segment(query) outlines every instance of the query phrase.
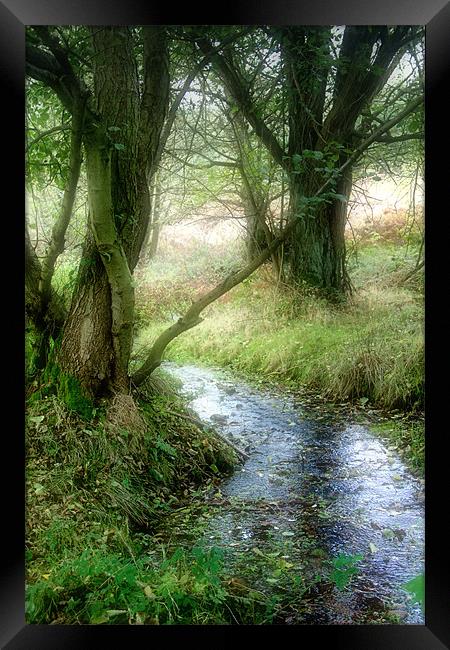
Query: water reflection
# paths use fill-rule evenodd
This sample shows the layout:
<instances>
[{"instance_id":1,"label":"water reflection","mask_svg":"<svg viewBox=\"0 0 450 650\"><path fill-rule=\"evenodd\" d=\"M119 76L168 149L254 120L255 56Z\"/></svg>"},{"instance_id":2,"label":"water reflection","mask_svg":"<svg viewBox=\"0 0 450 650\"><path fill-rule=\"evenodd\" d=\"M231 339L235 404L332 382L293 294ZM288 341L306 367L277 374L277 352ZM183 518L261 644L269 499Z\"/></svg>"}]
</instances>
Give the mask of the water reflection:
<instances>
[{"instance_id":1,"label":"water reflection","mask_svg":"<svg viewBox=\"0 0 450 650\"><path fill-rule=\"evenodd\" d=\"M227 372L165 363L165 368L183 382L183 391L189 398L191 407L201 419L215 427L249 454L249 460L221 485L222 494L249 502L249 508L243 512L224 512L211 519L206 537L211 543L244 551L275 537L287 542L303 534L305 525L321 546L334 556L362 553L361 570L352 583L352 589L345 593L321 595L314 622L351 622L352 613L365 608L377 609L384 597L400 603L404 623L424 623L421 608L408 602L400 585L424 570L424 530L423 489L419 480L412 476L395 452L373 436L367 428L338 418L333 422L306 416L301 406L289 396L273 394L235 381ZM309 502L308 513L298 503ZM261 503L274 504L272 508L261 508Z\"/></svg>"}]
</instances>

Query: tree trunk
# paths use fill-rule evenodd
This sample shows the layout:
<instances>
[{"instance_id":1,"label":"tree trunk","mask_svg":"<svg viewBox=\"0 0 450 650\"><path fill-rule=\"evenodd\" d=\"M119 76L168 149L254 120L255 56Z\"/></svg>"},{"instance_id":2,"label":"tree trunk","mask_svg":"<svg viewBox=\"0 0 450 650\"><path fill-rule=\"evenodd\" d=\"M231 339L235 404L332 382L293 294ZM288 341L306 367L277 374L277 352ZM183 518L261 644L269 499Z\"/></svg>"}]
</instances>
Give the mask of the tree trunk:
<instances>
[{"instance_id":1,"label":"tree trunk","mask_svg":"<svg viewBox=\"0 0 450 650\"><path fill-rule=\"evenodd\" d=\"M347 210L347 202L341 199L335 199L314 207L310 217L301 208L305 185L311 187L311 180L315 183L318 175L314 173L313 179L307 179L291 182L290 207L292 216L302 211L303 215L288 239L286 245L289 275L290 281L296 283L305 281L313 287L323 291L328 295L343 293L351 289L346 267L345 229ZM348 200L351 191L352 179L351 169L347 168L343 176L337 183L336 192ZM311 196L314 192L308 192L307 196Z\"/></svg>"},{"instance_id":2,"label":"tree trunk","mask_svg":"<svg viewBox=\"0 0 450 650\"><path fill-rule=\"evenodd\" d=\"M158 177L155 183L154 206L152 217L152 223L150 227L150 244L148 248L148 260L152 260L155 256L158 248L160 230L161 228L160 223L161 201L161 188L159 179Z\"/></svg>"},{"instance_id":3,"label":"tree trunk","mask_svg":"<svg viewBox=\"0 0 450 650\"><path fill-rule=\"evenodd\" d=\"M74 296L64 329L60 350L58 356L58 363L62 371L75 377L79 382L84 392L90 396L98 396L105 393L114 379L114 350L111 329L111 292L105 268L98 252L92 235L89 235L83 248L83 255L78 274Z\"/></svg>"},{"instance_id":4,"label":"tree trunk","mask_svg":"<svg viewBox=\"0 0 450 650\"><path fill-rule=\"evenodd\" d=\"M245 183L244 183L240 193L243 207L246 224L246 235L245 237L247 253L247 259L250 261L255 257L267 246L266 235L263 229L260 216L256 212L254 202L246 190ZM262 217L264 220L265 216Z\"/></svg>"},{"instance_id":5,"label":"tree trunk","mask_svg":"<svg viewBox=\"0 0 450 650\"><path fill-rule=\"evenodd\" d=\"M96 120L87 125L84 136L89 202L89 224L76 286L58 357L60 368L78 381L84 393L93 398L112 390L127 392L129 388L128 365L133 336L134 296L132 273L138 261L150 215L149 185L155 170L154 161L167 108L168 94L167 53L164 27L143 27L144 55L144 88L139 91L134 45L129 28L93 28L93 45L96 54L94 72Z\"/></svg>"}]
</instances>

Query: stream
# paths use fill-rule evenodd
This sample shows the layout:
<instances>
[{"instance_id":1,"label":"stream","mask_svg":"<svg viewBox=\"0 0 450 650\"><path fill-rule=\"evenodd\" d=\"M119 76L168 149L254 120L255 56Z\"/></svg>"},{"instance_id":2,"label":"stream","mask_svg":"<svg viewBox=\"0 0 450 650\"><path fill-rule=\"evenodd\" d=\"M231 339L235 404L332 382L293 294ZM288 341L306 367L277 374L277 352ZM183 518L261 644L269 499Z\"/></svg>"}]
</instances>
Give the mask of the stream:
<instances>
[{"instance_id":1,"label":"stream","mask_svg":"<svg viewBox=\"0 0 450 650\"><path fill-rule=\"evenodd\" d=\"M393 448L369 431L368 426L352 422L348 416L319 409L313 411L291 395L278 390L250 386L226 371L165 362L163 368L182 383L180 391L187 399L191 410L207 425L212 426L249 456L220 486L221 505L209 518L199 545L222 548L227 554L230 567L247 551L279 560L278 553L269 554L277 543L286 565L301 573L314 573L315 559L319 565L322 554L332 558L358 555L357 570L344 590L335 588L314 593L300 619L292 619L291 623L331 624L377 622L373 613L386 607L399 618L401 623L424 624L424 615L401 585L424 571L424 483L409 471ZM271 579L265 567L254 579L256 587Z\"/></svg>"}]
</instances>

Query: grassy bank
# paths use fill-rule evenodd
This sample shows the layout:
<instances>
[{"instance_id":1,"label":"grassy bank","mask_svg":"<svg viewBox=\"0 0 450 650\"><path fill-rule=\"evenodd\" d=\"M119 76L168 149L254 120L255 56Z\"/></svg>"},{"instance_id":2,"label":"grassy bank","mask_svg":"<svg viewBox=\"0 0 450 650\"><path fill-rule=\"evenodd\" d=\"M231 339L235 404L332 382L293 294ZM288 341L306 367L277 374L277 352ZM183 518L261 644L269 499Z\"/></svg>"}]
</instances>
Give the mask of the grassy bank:
<instances>
[{"instance_id":1,"label":"grassy bank","mask_svg":"<svg viewBox=\"0 0 450 650\"><path fill-rule=\"evenodd\" d=\"M317 562L313 576L304 575L280 556L287 548L274 548L271 557L255 556L254 549L240 554L241 566L229 568L223 549L196 546L215 508L208 505L211 496L220 494L219 481L236 463L233 454L212 433L193 426L183 417L183 405L158 379L157 391L140 395L134 406L129 399L117 398L106 412L100 407L94 417L87 421L69 409L55 396L33 400L28 404L26 435L27 462L26 547L26 621L33 624L129 624L133 625L250 624L284 623L308 610L308 598L317 585L326 589L340 588L351 579L354 570L346 565L337 573L333 559L322 555L319 578ZM258 562L269 562L269 566L257 569L269 578L262 588L251 586Z\"/></svg>"},{"instance_id":2,"label":"grassy bank","mask_svg":"<svg viewBox=\"0 0 450 650\"><path fill-rule=\"evenodd\" d=\"M423 411L424 379L423 298L420 277L409 283L402 282L416 251L406 252L397 246L385 244L364 246L352 267L352 277L356 292L345 305L333 306L319 298L292 287L276 286L267 279L267 272L263 270L233 290L210 307L200 325L176 339L167 351L167 358L181 362L193 362L229 367L255 378L273 380L294 389L308 390L328 400L337 402L348 401L376 409L419 415ZM403 423L400 434L397 424L384 428L384 432L411 449L417 467L423 466L423 425L416 422L412 427L411 440L404 433L411 425ZM160 316L148 326L142 329L135 345L135 358L139 358L161 330L173 321ZM165 316L176 308L174 303Z\"/></svg>"},{"instance_id":3,"label":"grassy bank","mask_svg":"<svg viewBox=\"0 0 450 650\"><path fill-rule=\"evenodd\" d=\"M27 481L26 525L27 623L61 623L140 622L140 618L164 618L161 610L166 611L165 620L181 622L187 614L179 612L177 606L167 607L178 579L172 578L173 588L163 591L173 573L177 575L186 589L178 589L179 596L191 597L190 611L194 622L217 587L212 576L212 559L206 556L180 555L163 563L161 553L154 557L157 542L151 537L162 520L184 500L232 469L236 460L232 451L211 433L198 428L183 417L183 406L160 378L156 391L149 388L133 401L129 396L117 396L107 410L100 406L94 416L88 420L71 410L55 395L29 399L26 425Z\"/></svg>"}]
</instances>

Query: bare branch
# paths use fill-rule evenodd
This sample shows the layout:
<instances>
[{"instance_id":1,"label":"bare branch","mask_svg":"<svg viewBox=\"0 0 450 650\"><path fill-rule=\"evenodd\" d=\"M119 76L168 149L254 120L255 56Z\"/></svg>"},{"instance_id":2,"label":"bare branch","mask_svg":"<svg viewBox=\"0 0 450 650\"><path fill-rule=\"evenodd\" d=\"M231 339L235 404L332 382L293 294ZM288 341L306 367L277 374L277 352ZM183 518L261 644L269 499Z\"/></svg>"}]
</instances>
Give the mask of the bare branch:
<instances>
[{"instance_id":1,"label":"bare branch","mask_svg":"<svg viewBox=\"0 0 450 650\"><path fill-rule=\"evenodd\" d=\"M283 231L271 241L265 250L242 269L226 277L220 284L193 303L183 316L173 325L161 333L154 343L147 358L140 368L132 375L131 380L138 387L155 369L161 365L164 352L170 342L184 332L194 327L202 322L200 315L205 308L248 277L265 262L266 262L294 229L299 218L292 218ZM347 167L355 162L362 154L378 137L382 135L415 110L423 101L423 97L420 97L406 107L403 111L380 127L360 145L341 167L336 172L336 176L340 176ZM315 193L313 197L319 197L335 180L331 176Z\"/></svg>"},{"instance_id":2,"label":"bare branch","mask_svg":"<svg viewBox=\"0 0 450 650\"><path fill-rule=\"evenodd\" d=\"M47 307L51 294L51 283L54 272L56 262L60 254L64 251L66 231L70 221L73 209L80 172L81 164L81 149L85 108L85 102L80 101L77 107L74 109L72 121L72 130L69 167L69 172L63 198L61 210L60 214L53 228L51 240L42 265L41 279L39 285L40 296L43 310Z\"/></svg>"},{"instance_id":3,"label":"bare branch","mask_svg":"<svg viewBox=\"0 0 450 650\"><path fill-rule=\"evenodd\" d=\"M417 139L418 140L423 140L425 136L424 132L415 133L405 134L397 136L388 136L390 135L381 136L375 140L375 142L384 143L391 143L400 142Z\"/></svg>"},{"instance_id":4,"label":"bare branch","mask_svg":"<svg viewBox=\"0 0 450 650\"><path fill-rule=\"evenodd\" d=\"M70 130L72 127L68 124L62 124L47 130L40 133L32 140L26 145L26 152L28 152L37 142L51 134L63 131Z\"/></svg>"}]
</instances>

